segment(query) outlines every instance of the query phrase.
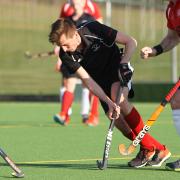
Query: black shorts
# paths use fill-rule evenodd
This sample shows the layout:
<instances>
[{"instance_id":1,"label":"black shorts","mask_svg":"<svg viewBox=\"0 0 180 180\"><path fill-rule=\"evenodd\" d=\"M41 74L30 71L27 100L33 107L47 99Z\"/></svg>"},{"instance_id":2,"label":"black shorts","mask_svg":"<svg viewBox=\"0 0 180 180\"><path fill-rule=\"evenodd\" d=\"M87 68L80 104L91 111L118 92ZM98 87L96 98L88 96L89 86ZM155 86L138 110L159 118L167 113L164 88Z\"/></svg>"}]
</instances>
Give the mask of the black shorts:
<instances>
[{"instance_id":1,"label":"black shorts","mask_svg":"<svg viewBox=\"0 0 180 180\"><path fill-rule=\"evenodd\" d=\"M72 77L77 78L77 75L74 73L70 73L66 66L62 64L61 69L60 70L63 76L63 78L74 78Z\"/></svg>"}]
</instances>

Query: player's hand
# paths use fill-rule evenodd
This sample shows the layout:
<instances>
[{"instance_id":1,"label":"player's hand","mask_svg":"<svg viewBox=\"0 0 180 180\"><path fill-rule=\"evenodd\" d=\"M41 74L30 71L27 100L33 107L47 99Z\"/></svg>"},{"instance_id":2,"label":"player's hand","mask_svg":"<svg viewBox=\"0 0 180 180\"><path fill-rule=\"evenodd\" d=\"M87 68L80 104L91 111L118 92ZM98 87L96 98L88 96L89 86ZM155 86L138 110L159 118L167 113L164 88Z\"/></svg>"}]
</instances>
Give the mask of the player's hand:
<instances>
[{"instance_id":1,"label":"player's hand","mask_svg":"<svg viewBox=\"0 0 180 180\"><path fill-rule=\"evenodd\" d=\"M117 104L112 102L111 104L108 104L109 108L108 114L108 118L111 120L115 118L116 119L118 119L120 114L120 108Z\"/></svg>"},{"instance_id":2,"label":"player's hand","mask_svg":"<svg viewBox=\"0 0 180 180\"><path fill-rule=\"evenodd\" d=\"M142 47L140 54L141 58L146 59L154 55L154 52L152 48L150 47L144 47L143 49Z\"/></svg>"},{"instance_id":3,"label":"player's hand","mask_svg":"<svg viewBox=\"0 0 180 180\"><path fill-rule=\"evenodd\" d=\"M59 46L55 46L54 50L54 54L57 56L59 56L60 47Z\"/></svg>"},{"instance_id":4,"label":"player's hand","mask_svg":"<svg viewBox=\"0 0 180 180\"><path fill-rule=\"evenodd\" d=\"M62 61L58 58L57 62L56 63L55 70L59 72L61 71L61 69Z\"/></svg>"}]
</instances>

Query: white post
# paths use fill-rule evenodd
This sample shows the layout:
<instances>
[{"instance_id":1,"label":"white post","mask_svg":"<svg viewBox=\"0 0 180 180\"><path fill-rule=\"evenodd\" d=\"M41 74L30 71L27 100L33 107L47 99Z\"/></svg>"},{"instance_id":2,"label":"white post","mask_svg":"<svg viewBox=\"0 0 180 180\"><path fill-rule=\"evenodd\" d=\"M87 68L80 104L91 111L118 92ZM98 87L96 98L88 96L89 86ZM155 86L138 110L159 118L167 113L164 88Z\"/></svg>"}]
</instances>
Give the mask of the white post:
<instances>
[{"instance_id":1,"label":"white post","mask_svg":"<svg viewBox=\"0 0 180 180\"><path fill-rule=\"evenodd\" d=\"M111 22L112 10L112 5L110 0L106 0L106 25L111 26Z\"/></svg>"},{"instance_id":2,"label":"white post","mask_svg":"<svg viewBox=\"0 0 180 180\"><path fill-rule=\"evenodd\" d=\"M150 24L150 40L155 41L156 36L155 29L155 18L156 20L155 13L155 0L151 0L150 3L151 1L150 6L150 21L149 26Z\"/></svg>"},{"instance_id":3,"label":"white post","mask_svg":"<svg viewBox=\"0 0 180 180\"><path fill-rule=\"evenodd\" d=\"M126 1L125 6L125 10L124 21L125 31L128 35L130 32L130 28L133 28L131 27L130 26L130 19L132 18L131 15L131 0L127 0L129 1Z\"/></svg>"},{"instance_id":4,"label":"white post","mask_svg":"<svg viewBox=\"0 0 180 180\"><path fill-rule=\"evenodd\" d=\"M145 40L146 38L146 31L147 27L146 22L146 4L147 4L146 0L141 0L140 3L141 3L140 6L140 21L139 26L140 24L139 29L140 27L139 33L140 31L139 36L140 36L139 39L141 40Z\"/></svg>"},{"instance_id":5,"label":"white post","mask_svg":"<svg viewBox=\"0 0 180 180\"><path fill-rule=\"evenodd\" d=\"M174 83L177 82L178 78L177 75L178 71L177 73L178 69L177 64L177 47L176 47L172 49L172 59L171 57L172 61L172 64L171 62L172 66L172 70L171 68L172 74L172 80Z\"/></svg>"}]
</instances>

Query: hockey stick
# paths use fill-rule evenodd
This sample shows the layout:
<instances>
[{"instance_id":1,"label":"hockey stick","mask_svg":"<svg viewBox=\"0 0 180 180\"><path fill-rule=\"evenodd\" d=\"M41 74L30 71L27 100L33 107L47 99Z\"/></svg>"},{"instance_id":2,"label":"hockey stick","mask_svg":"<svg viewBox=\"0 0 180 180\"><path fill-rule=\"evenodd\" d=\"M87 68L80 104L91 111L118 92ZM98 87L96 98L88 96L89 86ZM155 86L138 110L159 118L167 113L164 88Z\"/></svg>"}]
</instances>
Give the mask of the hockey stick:
<instances>
[{"instance_id":1,"label":"hockey stick","mask_svg":"<svg viewBox=\"0 0 180 180\"><path fill-rule=\"evenodd\" d=\"M54 51L45 52L34 54L33 54L28 51L25 52L25 57L29 59L42 58L51 56L55 55L54 52Z\"/></svg>"},{"instance_id":2,"label":"hockey stick","mask_svg":"<svg viewBox=\"0 0 180 180\"><path fill-rule=\"evenodd\" d=\"M14 171L12 174L12 176L17 177L22 177L20 178L24 177L24 174L15 164L7 155L0 147L0 154L3 159L8 163L6 164L10 164L9 165Z\"/></svg>"},{"instance_id":3,"label":"hockey stick","mask_svg":"<svg viewBox=\"0 0 180 180\"><path fill-rule=\"evenodd\" d=\"M146 123L143 128L136 137L133 141L129 146L126 150L126 148L124 144L120 144L119 146L119 150L120 154L125 155L129 155L133 152L134 152L135 149L142 140L143 138L146 134L157 119L159 116L161 112L162 112L166 105L171 99L177 90L180 86L180 80L178 80L178 81L165 97L157 108L153 113Z\"/></svg>"},{"instance_id":4,"label":"hockey stick","mask_svg":"<svg viewBox=\"0 0 180 180\"><path fill-rule=\"evenodd\" d=\"M105 142L104 152L103 154L103 158L102 160L98 160L96 161L97 163L97 167L102 170L106 169L107 167L108 160L111 144L112 140L113 130L115 122L116 119L114 118L115 114L114 115L115 111L112 116L113 118L110 123L108 131ZM119 103L120 97L121 99L123 87L127 86L125 85L121 76L120 72L118 72L119 74L120 84L118 89L118 93L116 99L116 103Z\"/></svg>"}]
</instances>

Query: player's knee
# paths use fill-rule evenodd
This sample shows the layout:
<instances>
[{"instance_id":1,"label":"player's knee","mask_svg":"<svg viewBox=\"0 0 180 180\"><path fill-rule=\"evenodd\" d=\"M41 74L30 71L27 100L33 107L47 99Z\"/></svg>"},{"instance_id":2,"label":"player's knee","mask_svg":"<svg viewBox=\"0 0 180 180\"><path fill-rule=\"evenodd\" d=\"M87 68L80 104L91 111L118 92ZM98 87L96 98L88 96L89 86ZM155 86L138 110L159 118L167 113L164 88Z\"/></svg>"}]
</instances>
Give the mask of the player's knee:
<instances>
[{"instance_id":1,"label":"player's knee","mask_svg":"<svg viewBox=\"0 0 180 180\"><path fill-rule=\"evenodd\" d=\"M171 105L172 109L180 109L180 96L175 96L171 101Z\"/></svg>"}]
</instances>

